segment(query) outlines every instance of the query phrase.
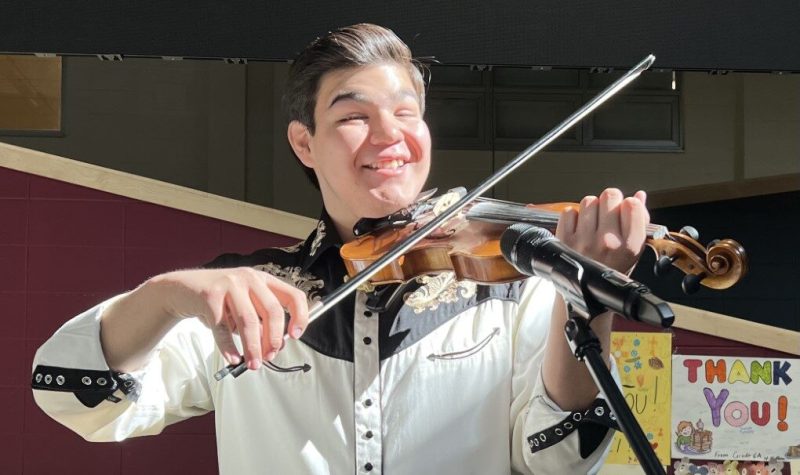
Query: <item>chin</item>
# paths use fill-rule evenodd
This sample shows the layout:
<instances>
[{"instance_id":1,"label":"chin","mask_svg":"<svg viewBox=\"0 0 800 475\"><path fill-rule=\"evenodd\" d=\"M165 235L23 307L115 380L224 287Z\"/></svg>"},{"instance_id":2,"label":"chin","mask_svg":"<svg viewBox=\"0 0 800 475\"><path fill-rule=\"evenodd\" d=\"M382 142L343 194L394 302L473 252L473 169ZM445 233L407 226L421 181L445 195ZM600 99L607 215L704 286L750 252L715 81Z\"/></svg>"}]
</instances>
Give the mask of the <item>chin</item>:
<instances>
[{"instance_id":1,"label":"chin","mask_svg":"<svg viewBox=\"0 0 800 475\"><path fill-rule=\"evenodd\" d=\"M408 205L397 205L390 203L383 202L381 203L366 207L362 207L361 212L357 214L362 218L381 218L389 215Z\"/></svg>"},{"instance_id":2,"label":"chin","mask_svg":"<svg viewBox=\"0 0 800 475\"><path fill-rule=\"evenodd\" d=\"M400 209L408 206L413 203L418 193L406 192L399 192L395 190L371 190L371 194L376 200L372 206L370 206L370 211L378 214L374 216L367 217L382 217L394 213Z\"/></svg>"}]
</instances>

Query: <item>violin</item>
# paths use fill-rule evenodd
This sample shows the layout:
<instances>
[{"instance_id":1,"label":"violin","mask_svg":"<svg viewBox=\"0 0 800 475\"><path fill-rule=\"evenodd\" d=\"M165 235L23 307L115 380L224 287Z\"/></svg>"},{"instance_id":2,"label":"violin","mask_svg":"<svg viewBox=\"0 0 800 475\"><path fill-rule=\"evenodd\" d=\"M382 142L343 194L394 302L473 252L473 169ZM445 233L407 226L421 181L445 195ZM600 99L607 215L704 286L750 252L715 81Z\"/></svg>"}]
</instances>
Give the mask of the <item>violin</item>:
<instances>
[{"instance_id":1,"label":"violin","mask_svg":"<svg viewBox=\"0 0 800 475\"><path fill-rule=\"evenodd\" d=\"M408 251L385 266L368 281L374 285L406 281L427 274L452 271L458 280L469 280L484 284L509 282L525 278L503 257L500 247L500 237L508 226L515 223L526 223L542 227L554 233L561 211L569 207L578 208L577 203L524 204L479 197L463 208ZM714 289L726 289L739 281L747 272L747 257L744 248L732 239L715 240L706 245L699 243L696 229L687 226L676 232L671 232L663 225L648 224L646 246L653 250L657 257L654 268L657 276L665 275L673 266L684 273L682 286L685 293L694 293L702 286ZM463 197L467 191L460 187L433 199L428 191L413 205L385 218L360 220L353 229L358 239L342 245L341 254L350 277L356 275L378 259L397 243L405 239Z\"/></svg>"}]
</instances>

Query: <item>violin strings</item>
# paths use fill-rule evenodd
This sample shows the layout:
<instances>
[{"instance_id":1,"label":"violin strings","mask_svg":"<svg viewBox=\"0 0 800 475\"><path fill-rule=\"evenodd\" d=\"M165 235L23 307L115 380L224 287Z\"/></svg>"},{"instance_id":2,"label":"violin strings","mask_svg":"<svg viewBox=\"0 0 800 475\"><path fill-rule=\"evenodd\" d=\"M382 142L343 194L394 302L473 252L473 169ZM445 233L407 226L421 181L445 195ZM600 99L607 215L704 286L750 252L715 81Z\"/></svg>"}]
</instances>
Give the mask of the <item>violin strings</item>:
<instances>
[{"instance_id":1,"label":"violin strings","mask_svg":"<svg viewBox=\"0 0 800 475\"><path fill-rule=\"evenodd\" d=\"M527 207L523 204L487 198L473 204L466 214L467 219L504 224L525 223L548 227L555 229L560 213ZM650 223L646 227L648 237L660 239L668 235L668 229L661 225Z\"/></svg>"},{"instance_id":2,"label":"violin strings","mask_svg":"<svg viewBox=\"0 0 800 475\"><path fill-rule=\"evenodd\" d=\"M517 203L506 202L499 200L488 200L476 203L469 209L466 215L468 219L506 224L511 224L521 222L546 226L557 224L558 216L555 212L537 210Z\"/></svg>"}]
</instances>

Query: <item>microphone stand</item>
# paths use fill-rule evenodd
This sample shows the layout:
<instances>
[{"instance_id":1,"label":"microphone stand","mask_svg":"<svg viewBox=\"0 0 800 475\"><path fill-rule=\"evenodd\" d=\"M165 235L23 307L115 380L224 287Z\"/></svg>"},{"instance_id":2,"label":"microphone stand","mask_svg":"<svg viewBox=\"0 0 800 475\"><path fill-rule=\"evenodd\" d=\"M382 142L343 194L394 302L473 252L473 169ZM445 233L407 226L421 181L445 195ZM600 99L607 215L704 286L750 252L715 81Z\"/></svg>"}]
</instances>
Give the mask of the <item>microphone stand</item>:
<instances>
[{"instance_id":1,"label":"microphone stand","mask_svg":"<svg viewBox=\"0 0 800 475\"><path fill-rule=\"evenodd\" d=\"M566 301L568 312L568 320L565 326L565 333L571 349L578 360L584 362L597 386L606 399L621 428L646 474L651 475L665 475L664 469L629 407L620 389L615 382L601 354L602 349L599 339L590 327L590 321L608 310L592 298L590 292L584 291L583 268L578 262L563 255L561 261L556 265L562 268L557 272L553 272L553 282ZM671 322L671 310L667 306L663 315L665 322Z\"/></svg>"}]
</instances>

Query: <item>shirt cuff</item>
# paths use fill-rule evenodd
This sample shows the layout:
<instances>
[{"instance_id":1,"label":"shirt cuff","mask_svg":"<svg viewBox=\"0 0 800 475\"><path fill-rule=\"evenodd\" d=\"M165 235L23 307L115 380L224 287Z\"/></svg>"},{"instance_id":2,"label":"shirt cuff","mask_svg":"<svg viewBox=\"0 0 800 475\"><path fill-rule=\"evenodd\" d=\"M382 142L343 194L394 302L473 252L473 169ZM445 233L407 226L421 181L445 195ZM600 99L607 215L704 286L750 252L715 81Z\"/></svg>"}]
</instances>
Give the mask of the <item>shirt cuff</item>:
<instances>
[{"instance_id":1,"label":"shirt cuff","mask_svg":"<svg viewBox=\"0 0 800 475\"><path fill-rule=\"evenodd\" d=\"M119 389L130 399L135 400L139 393L141 375L128 374L112 371L106 362L100 339L100 319L105 309L126 294L121 294L103 302L65 323L55 334L40 347L34 358L31 385L33 389L64 392L72 392L82 404L88 407L94 407L104 400L119 402L120 398L113 394Z\"/></svg>"},{"instance_id":2,"label":"shirt cuff","mask_svg":"<svg viewBox=\"0 0 800 475\"><path fill-rule=\"evenodd\" d=\"M529 413L526 441L532 454L542 451L557 444L565 439L574 432L578 432L578 448L580 456L584 459L589 458L601 445L607 434L609 429L619 430L615 415L610 409L603 395L598 393L597 397L588 408L572 412L564 411L547 395L544 386L541 370L538 375ZM615 359L610 357L610 371L615 382L620 388L620 382Z\"/></svg>"}]
</instances>

